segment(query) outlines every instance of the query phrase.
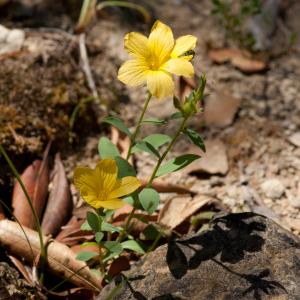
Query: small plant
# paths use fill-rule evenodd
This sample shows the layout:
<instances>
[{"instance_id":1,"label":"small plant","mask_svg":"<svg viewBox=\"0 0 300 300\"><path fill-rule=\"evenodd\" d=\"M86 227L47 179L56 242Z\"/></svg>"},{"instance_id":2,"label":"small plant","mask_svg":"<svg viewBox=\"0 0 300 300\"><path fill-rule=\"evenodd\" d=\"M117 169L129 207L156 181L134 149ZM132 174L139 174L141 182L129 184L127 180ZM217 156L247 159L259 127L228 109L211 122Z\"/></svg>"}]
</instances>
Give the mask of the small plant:
<instances>
[{"instance_id":1,"label":"small plant","mask_svg":"<svg viewBox=\"0 0 300 300\"><path fill-rule=\"evenodd\" d=\"M212 13L219 16L224 27L226 31L227 37L237 42L242 47L251 49L255 45L255 40L254 36L250 33L245 31L243 27L248 17L258 14L261 10L262 5L260 0L239 0L234 3L237 5L234 5L232 0L211 0L213 6Z\"/></svg>"},{"instance_id":2,"label":"small plant","mask_svg":"<svg viewBox=\"0 0 300 300\"><path fill-rule=\"evenodd\" d=\"M83 244L95 247L96 251L81 251L76 258L96 265L96 269L105 278L109 280L107 273L109 264L122 254L125 249L140 254L153 250L160 236L160 232L152 245L146 246L129 234L133 219L141 217L136 215L136 210L140 210L150 215L156 211L160 201L160 197L157 191L152 188L153 181L159 177L182 169L201 156L193 154L184 154L164 162L167 156L180 136L185 136L193 143L205 151L205 146L199 134L188 126L188 121L200 112L200 105L203 98L206 81L205 75L201 77L198 86L189 96L182 100L174 97L174 83L172 74L190 77L194 75L194 68L191 62L193 58L197 39L191 35L187 35L180 37L174 41L172 30L160 21L156 21L148 38L140 33L134 32L129 33L124 37L125 48L132 58L125 62L119 70L118 79L127 85L135 86L147 84L148 95L134 131L131 131L120 119L110 116L106 117L105 122L117 128L130 138L130 146L126 158L122 158L117 147L107 137L101 137L99 141L99 150L100 160L95 169L79 166L74 171L74 182L82 197L94 210L87 213L87 221L83 224L82 229L93 231L95 236L94 241ZM156 158L156 164L147 182L143 187L138 179L136 170L129 162L132 154L138 151L143 151L149 153ZM162 99L168 96L173 96L173 102L177 111L166 120L162 120L154 118L145 119L144 116L150 102L153 98ZM144 126L148 125L163 126L168 122L173 122L174 119L179 119L180 123L174 136L159 134L153 134L142 139L139 136ZM124 227L116 227L110 223L115 210L126 204L132 205L132 210Z\"/></svg>"}]
</instances>

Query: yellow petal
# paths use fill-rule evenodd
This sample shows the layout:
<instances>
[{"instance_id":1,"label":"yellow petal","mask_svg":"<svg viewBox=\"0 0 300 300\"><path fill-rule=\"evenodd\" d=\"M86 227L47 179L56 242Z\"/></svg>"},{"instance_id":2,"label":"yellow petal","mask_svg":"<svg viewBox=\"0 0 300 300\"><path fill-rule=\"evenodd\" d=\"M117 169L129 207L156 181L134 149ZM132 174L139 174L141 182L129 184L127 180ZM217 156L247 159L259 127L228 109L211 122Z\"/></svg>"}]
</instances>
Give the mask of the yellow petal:
<instances>
[{"instance_id":1,"label":"yellow petal","mask_svg":"<svg viewBox=\"0 0 300 300\"><path fill-rule=\"evenodd\" d=\"M197 39L195 36L189 35L184 35L186 36L182 36L177 39L176 40L175 45L171 54L171 57L175 58L180 56L186 52L194 49L196 45Z\"/></svg>"},{"instance_id":2,"label":"yellow petal","mask_svg":"<svg viewBox=\"0 0 300 300\"><path fill-rule=\"evenodd\" d=\"M125 47L125 48L129 54L131 54L136 57L142 58L146 58L149 54L148 44L148 40L147 37L139 33L135 32L131 32L126 35L124 39Z\"/></svg>"},{"instance_id":3,"label":"yellow petal","mask_svg":"<svg viewBox=\"0 0 300 300\"><path fill-rule=\"evenodd\" d=\"M162 66L162 69L166 71L174 74L179 76L183 76L190 77L194 74L194 70L193 66L190 62L183 58L173 58L169 60Z\"/></svg>"},{"instance_id":4,"label":"yellow petal","mask_svg":"<svg viewBox=\"0 0 300 300\"><path fill-rule=\"evenodd\" d=\"M99 202L98 198L96 194L92 194L88 191L83 190L81 193L81 197L91 206L95 208L100 208L99 203Z\"/></svg>"},{"instance_id":5,"label":"yellow petal","mask_svg":"<svg viewBox=\"0 0 300 300\"><path fill-rule=\"evenodd\" d=\"M129 85L130 86L137 86L142 84L145 82L148 69L148 66L144 60L138 59L133 59L135 60L130 60L125 62L121 67L119 70L118 75L118 79L125 84Z\"/></svg>"},{"instance_id":6,"label":"yellow petal","mask_svg":"<svg viewBox=\"0 0 300 300\"><path fill-rule=\"evenodd\" d=\"M136 190L141 186L141 182L135 177L131 176L127 176L119 180L118 181L111 193L110 193L108 198L110 199L113 198L118 198L130 194Z\"/></svg>"},{"instance_id":7,"label":"yellow petal","mask_svg":"<svg viewBox=\"0 0 300 300\"><path fill-rule=\"evenodd\" d=\"M84 190L84 194L88 194L97 195L98 189L99 191L99 186L97 178L95 176L95 171L89 168L85 167L80 167L80 166L75 169L74 174L74 183L76 187L80 192L82 194Z\"/></svg>"},{"instance_id":8,"label":"yellow petal","mask_svg":"<svg viewBox=\"0 0 300 300\"><path fill-rule=\"evenodd\" d=\"M156 21L153 26L151 30L151 32L149 36L149 48L152 54L152 59L157 60L159 61L154 65L162 65L169 56L174 46L174 40L172 30L168 26L163 23L159 21Z\"/></svg>"},{"instance_id":9,"label":"yellow petal","mask_svg":"<svg viewBox=\"0 0 300 300\"><path fill-rule=\"evenodd\" d=\"M117 209L122 207L127 204L120 199L116 198L117 199L112 199L105 201L98 201L98 208L102 207L108 209Z\"/></svg>"},{"instance_id":10,"label":"yellow petal","mask_svg":"<svg viewBox=\"0 0 300 300\"><path fill-rule=\"evenodd\" d=\"M149 71L147 77L147 86L150 93L159 99L169 96L174 94L174 84L171 75L163 71Z\"/></svg>"},{"instance_id":11,"label":"yellow petal","mask_svg":"<svg viewBox=\"0 0 300 300\"><path fill-rule=\"evenodd\" d=\"M102 200L106 200L108 195L112 190L116 183L117 179L118 170L116 162L114 159L103 159L97 164L96 168L97 176L98 181L101 186L101 189L98 195L98 199L101 201Z\"/></svg>"}]
</instances>

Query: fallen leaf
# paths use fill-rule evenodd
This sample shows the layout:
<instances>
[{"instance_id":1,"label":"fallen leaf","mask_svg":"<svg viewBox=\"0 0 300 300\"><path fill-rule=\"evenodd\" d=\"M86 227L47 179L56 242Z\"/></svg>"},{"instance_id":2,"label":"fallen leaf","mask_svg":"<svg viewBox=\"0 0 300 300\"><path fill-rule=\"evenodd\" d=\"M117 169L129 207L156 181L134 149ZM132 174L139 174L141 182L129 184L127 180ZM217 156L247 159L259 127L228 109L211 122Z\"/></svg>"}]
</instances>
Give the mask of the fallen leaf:
<instances>
[{"instance_id":1,"label":"fallen leaf","mask_svg":"<svg viewBox=\"0 0 300 300\"><path fill-rule=\"evenodd\" d=\"M113 261L109 268L108 272L109 276L114 277L124 271L128 270L130 267L129 259L128 258L124 256L121 256L119 257Z\"/></svg>"},{"instance_id":2,"label":"fallen leaf","mask_svg":"<svg viewBox=\"0 0 300 300\"><path fill-rule=\"evenodd\" d=\"M195 213L202 207L212 200L212 198L207 196L202 195L198 195L194 197L188 196L177 196L168 200L163 207L160 212L158 218L159 223L172 229L176 228L178 226Z\"/></svg>"},{"instance_id":3,"label":"fallen leaf","mask_svg":"<svg viewBox=\"0 0 300 300\"><path fill-rule=\"evenodd\" d=\"M38 217L40 218L46 201L48 192L49 176L48 159L48 155L50 147L50 143L49 143L44 153L43 160L36 160L29 166L25 170L21 175L21 179L32 201L35 210ZM35 228L36 226L34 218L27 200L25 195L19 183L16 181L13 192L12 202L12 206L14 210L14 214L21 224L29 228Z\"/></svg>"},{"instance_id":4,"label":"fallen leaf","mask_svg":"<svg viewBox=\"0 0 300 300\"><path fill-rule=\"evenodd\" d=\"M185 168L184 172L189 173L205 173L213 175L214 174L220 174L225 175L228 171L229 168L228 163L226 148L223 142L218 139L213 140L207 140L205 143L206 149L206 153L203 153L196 145L191 145L188 151L190 153L201 155L201 159L197 160L187 167Z\"/></svg>"},{"instance_id":5,"label":"fallen leaf","mask_svg":"<svg viewBox=\"0 0 300 300\"><path fill-rule=\"evenodd\" d=\"M75 245L71 247L72 251L77 255L80 252L85 251L89 251L99 253L99 248L98 246L88 245Z\"/></svg>"},{"instance_id":6,"label":"fallen leaf","mask_svg":"<svg viewBox=\"0 0 300 300\"><path fill-rule=\"evenodd\" d=\"M94 238L94 235L89 232L85 231L82 231L80 228L82 224L83 224L85 220L84 219L80 220L75 216L72 216L72 217L66 225L61 227L61 230L55 239L60 242L65 244L69 246L72 246L85 241L90 240Z\"/></svg>"},{"instance_id":7,"label":"fallen leaf","mask_svg":"<svg viewBox=\"0 0 300 300\"><path fill-rule=\"evenodd\" d=\"M189 188L186 186L181 185L177 184L176 185L166 182L159 180L154 180L152 184L152 186L157 192L162 193L168 193L187 194L195 194L195 191L193 191ZM141 179L142 185L142 187L146 187L147 183L148 183L148 179Z\"/></svg>"},{"instance_id":8,"label":"fallen leaf","mask_svg":"<svg viewBox=\"0 0 300 300\"><path fill-rule=\"evenodd\" d=\"M42 225L43 233L46 235L50 235L55 236L59 231L62 225L64 225L72 209L72 202L68 182L66 175L65 170L60 157L60 154L56 154L55 158L54 173L52 184L52 188L50 192L45 212L43 218Z\"/></svg>"},{"instance_id":9,"label":"fallen leaf","mask_svg":"<svg viewBox=\"0 0 300 300\"><path fill-rule=\"evenodd\" d=\"M232 123L240 105L240 100L236 98L229 94L219 91L209 96L205 103L204 110L204 119L207 126L212 127L224 128Z\"/></svg>"},{"instance_id":10,"label":"fallen leaf","mask_svg":"<svg viewBox=\"0 0 300 300\"><path fill-rule=\"evenodd\" d=\"M57 276L64 278L78 286L83 286L90 289L100 291L100 285L101 279L93 274L84 262L76 260L76 256L70 248L63 244L53 240L47 247L47 270L48 270ZM24 258L25 260L30 262L32 260L31 251L24 233L18 224L15 222L7 220L2 220L0 223L0 245L4 248L8 250L11 255ZM34 252L34 256L38 256L40 253L40 244L37 231L24 227L23 228ZM42 239L47 240L46 235Z\"/></svg>"},{"instance_id":11,"label":"fallen leaf","mask_svg":"<svg viewBox=\"0 0 300 300\"><path fill-rule=\"evenodd\" d=\"M235 49L226 48L226 49L215 50L211 50L209 53L209 57L215 62L220 64L229 61L232 65L236 67L243 72L248 73L253 73L262 71L266 69L267 67L266 63L262 61L254 59L251 56L248 52Z\"/></svg>"}]
</instances>

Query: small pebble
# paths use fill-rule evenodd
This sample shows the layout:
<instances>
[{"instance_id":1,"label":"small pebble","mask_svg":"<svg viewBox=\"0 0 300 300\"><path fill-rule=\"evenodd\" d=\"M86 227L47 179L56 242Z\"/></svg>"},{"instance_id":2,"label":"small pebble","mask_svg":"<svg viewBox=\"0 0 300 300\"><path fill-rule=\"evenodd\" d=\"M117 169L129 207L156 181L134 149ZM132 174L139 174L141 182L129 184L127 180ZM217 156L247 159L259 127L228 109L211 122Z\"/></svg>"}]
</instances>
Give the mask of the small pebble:
<instances>
[{"instance_id":1,"label":"small pebble","mask_svg":"<svg viewBox=\"0 0 300 300\"><path fill-rule=\"evenodd\" d=\"M264 181L261 186L262 189L265 195L269 198L274 199L278 199L282 196L285 191L285 188L281 182L277 179L270 179L265 181Z\"/></svg>"}]
</instances>

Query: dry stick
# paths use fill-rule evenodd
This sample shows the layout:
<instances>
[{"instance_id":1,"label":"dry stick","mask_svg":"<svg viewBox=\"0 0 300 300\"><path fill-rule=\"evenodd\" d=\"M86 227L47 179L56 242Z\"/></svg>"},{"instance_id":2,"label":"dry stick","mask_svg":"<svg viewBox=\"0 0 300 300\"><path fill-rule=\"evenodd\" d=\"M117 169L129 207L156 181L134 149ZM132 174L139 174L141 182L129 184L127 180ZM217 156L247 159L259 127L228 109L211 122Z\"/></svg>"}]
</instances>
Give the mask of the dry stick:
<instances>
[{"instance_id":1,"label":"dry stick","mask_svg":"<svg viewBox=\"0 0 300 300\"><path fill-rule=\"evenodd\" d=\"M96 86L91 70L88 57L85 40L85 34L83 33L82 32L79 36L79 43L80 57L81 61L82 69L86 77L88 85L91 91L93 96L96 100L98 102L100 102L100 99L97 91Z\"/></svg>"}]
</instances>

